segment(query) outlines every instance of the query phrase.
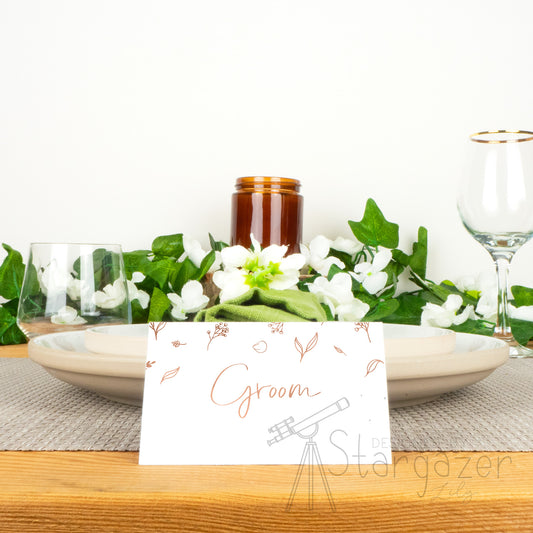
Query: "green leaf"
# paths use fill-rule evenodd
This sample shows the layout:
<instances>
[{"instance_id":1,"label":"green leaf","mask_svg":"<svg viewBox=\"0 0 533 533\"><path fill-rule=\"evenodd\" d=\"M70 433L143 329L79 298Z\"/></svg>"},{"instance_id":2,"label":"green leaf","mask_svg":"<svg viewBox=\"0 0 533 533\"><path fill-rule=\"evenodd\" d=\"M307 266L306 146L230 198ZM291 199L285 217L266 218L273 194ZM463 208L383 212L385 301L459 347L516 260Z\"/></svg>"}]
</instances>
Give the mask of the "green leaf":
<instances>
[{"instance_id":1,"label":"green leaf","mask_svg":"<svg viewBox=\"0 0 533 533\"><path fill-rule=\"evenodd\" d=\"M0 267L0 296L8 300L9 300L19 297L24 277L24 266L21 254L8 245L3 243L2 245L8 254Z\"/></svg>"},{"instance_id":2,"label":"green leaf","mask_svg":"<svg viewBox=\"0 0 533 533\"><path fill-rule=\"evenodd\" d=\"M157 237L152 244L152 252L158 256L179 258L184 254L183 238L183 234L175 234Z\"/></svg>"},{"instance_id":3,"label":"green leaf","mask_svg":"<svg viewBox=\"0 0 533 533\"><path fill-rule=\"evenodd\" d=\"M169 281L176 279L183 263L179 263L172 259L166 258L167 259L156 260L152 261L149 266L146 266L145 270L145 274L156 282L161 290L167 290Z\"/></svg>"},{"instance_id":4,"label":"green leaf","mask_svg":"<svg viewBox=\"0 0 533 533\"><path fill-rule=\"evenodd\" d=\"M409 259L409 265L414 272L422 278L425 278L427 265L427 229L421 226L418 231L418 241L413 244L413 253Z\"/></svg>"},{"instance_id":5,"label":"green leaf","mask_svg":"<svg viewBox=\"0 0 533 533\"><path fill-rule=\"evenodd\" d=\"M127 278L131 280L132 274L135 272L140 272L146 276L146 269L152 262L148 257L151 251L147 250L135 250L137 251L127 252L123 253L125 269Z\"/></svg>"},{"instance_id":6,"label":"green leaf","mask_svg":"<svg viewBox=\"0 0 533 533\"><path fill-rule=\"evenodd\" d=\"M336 274L343 272L343 270L336 265L334 264L332 264L328 272L327 278L329 282Z\"/></svg>"},{"instance_id":7,"label":"green leaf","mask_svg":"<svg viewBox=\"0 0 533 533\"><path fill-rule=\"evenodd\" d=\"M164 293L156 287L153 292L150 303L148 319L149 322L158 322L162 320L165 313L169 308L171 304L168 298L165 293Z\"/></svg>"},{"instance_id":8,"label":"green leaf","mask_svg":"<svg viewBox=\"0 0 533 533\"><path fill-rule=\"evenodd\" d=\"M529 306L533 305L533 289L524 286L516 285L511 287L511 291L514 299L514 304L516 307Z\"/></svg>"},{"instance_id":9,"label":"green leaf","mask_svg":"<svg viewBox=\"0 0 533 533\"><path fill-rule=\"evenodd\" d=\"M402 251L403 250L398 249L394 249L393 251L392 249L392 254L393 260L399 263L403 266L405 267L409 266L410 258L411 257Z\"/></svg>"},{"instance_id":10,"label":"green leaf","mask_svg":"<svg viewBox=\"0 0 533 533\"><path fill-rule=\"evenodd\" d=\"M187 257L181 264L180 269L176 273L176 275L172 275L169 277L169 281L171 284L173 289L177 294L181 294L181 291L184 285L190 280L195 280L198 269L191 260Z\"/></svg>"},{"instance_id":11,"label":"green leaf","mask_svg":"<svg viewBox=\"0 0 533 533\"><path fill-rule=\"evenodd\" d=\"M515 339L518 343L522 345L526 345L533 337L533 322L529 321L522 320L516 319L510 319L512 333Z\"/></svg>"},{"instance_id":12,"label":"green leaf","mask_svg":"<svg viewBox=\"0 0 533 533\"><path fill-rule=\"evenodd\" d=\"M21 332L16 323L16 317L11 314L8 310L3 307L0 307L0 344L5 345L26 343L26 338L22 332Z\"/></svg>"},{"instance_id":13,"label":"green leaf","mask_svg":"<svg viewBox=\"0 0 533 533\"><path fill-rule=\"evenodd\" d=\"M220 251L225 248L228 247L228 244L222 241L216 241L213 236L209 232L209 239L212 250L216 251Z\"/></svg>"},{"instance_id":14,"label":"green leaf","mask_svg":"<svg viewBox=\"0 0 533 533\"><path fill-rule=\"evenodd\" d=\"M422 312L422 307L426 304L426 300L416 293L404 293L396 297L398 304L398 307L394 312L387 316L383 317L382 321L388 323L394 323L416 325L420 325L421 314Z\"/></svg>"},{"instance_id":15,"label":"green leaf","mask_svg":"<svg viewBox=\"0 0 533 533\"><path fill-rule=\"evenodd\" d=\"M450 329L457 332L462 333L478 334L482 335L491 336L493 333L494 325L481 320L469 319L462 324L450 326L449 330Z\"/></svg>"},{"instance_id":16,"label":"green leaf","mask_svg":"<svg viewBox=\"0 0 533 533\"><path fill-rule=\"evenodd\" d=\"M131 302L132 319L132 323L136 324L143 323L147 323L149 314L149 306L147 309L143 309L138 300L135 300Z\"/></svg>"},{"instance_id":17,"label":"green leaf","mask_svg":"<svg viewBox=\"0 0 533 533\"><path fill-rule=\"evenodd\" d=\"M399 302L395 299L390 299L381 301L372 309L364 316L364 321L380 321L393 313L399 308Z\"/></svg>"},{"instance_id":18,"label":"green leaf","mask_svg":"<svg viewBox=\"0 0 533 533\"><path fill-rule=\"evenodd\" d=\"M383 246L387 248L397 248L399 240L399 226L394 223L388 222L374 200L368 199L366 205L364 215L360 222L349 221L348 223L355 237L363 244L374 247Z\"/></svg>"},{"instance_id":19,"label":"green leaf","mask_svg":"<svg viewBox=\"0 0 533 533\"><path fill-rule=\"evenodd\" d=\"M203 259L197 272L194 279L200 281L208 272L211 267L215 261L216 257L215 251L211 250Z\"/></svg>"}]
</instances>

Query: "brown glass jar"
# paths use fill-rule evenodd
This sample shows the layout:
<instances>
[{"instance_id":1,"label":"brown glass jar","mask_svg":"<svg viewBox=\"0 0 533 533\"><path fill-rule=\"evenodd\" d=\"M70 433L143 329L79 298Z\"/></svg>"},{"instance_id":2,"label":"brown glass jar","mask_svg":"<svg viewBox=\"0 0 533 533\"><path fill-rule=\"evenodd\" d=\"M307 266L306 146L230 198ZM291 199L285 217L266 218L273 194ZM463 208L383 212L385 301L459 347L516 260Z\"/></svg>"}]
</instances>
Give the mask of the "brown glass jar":
<instances>
[{"instance_id":1,"label":"brown glass jar","mask_svg":"<svg viewBox=\"0 0 533 533\"><path fill-rule=\"evenodd\" d=\"M247 248L251 246L250 233L264 247L273 244L288 245L288 254L298 253L302 235L303 197L299 194L300 186L299 180L289 178L269 177L241 177L236 180L236 191L232 197L231 236L231 245L241 245Z\"/></svg>"}]
</instances>

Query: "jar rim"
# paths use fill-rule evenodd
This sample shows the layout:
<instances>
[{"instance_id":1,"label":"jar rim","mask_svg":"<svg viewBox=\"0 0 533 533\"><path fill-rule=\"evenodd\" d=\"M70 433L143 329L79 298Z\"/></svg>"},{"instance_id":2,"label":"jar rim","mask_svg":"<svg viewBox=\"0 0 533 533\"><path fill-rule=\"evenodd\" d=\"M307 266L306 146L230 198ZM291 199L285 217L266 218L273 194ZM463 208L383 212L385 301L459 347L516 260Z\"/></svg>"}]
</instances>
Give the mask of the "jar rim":
<instances>
[{"instance_id":1,"label":"jar rim","mask_svg":"<svg viewBox=\"0 0 533 533\"><path fill-rule=\"evenodd\" d=\"M254 190L260 189L275 192L299 192L301 185L299 179L281 177L267 176L246 176L244 177L237 178L235 185L237 190L249 189Z\"/></svg>"}]
</instances>

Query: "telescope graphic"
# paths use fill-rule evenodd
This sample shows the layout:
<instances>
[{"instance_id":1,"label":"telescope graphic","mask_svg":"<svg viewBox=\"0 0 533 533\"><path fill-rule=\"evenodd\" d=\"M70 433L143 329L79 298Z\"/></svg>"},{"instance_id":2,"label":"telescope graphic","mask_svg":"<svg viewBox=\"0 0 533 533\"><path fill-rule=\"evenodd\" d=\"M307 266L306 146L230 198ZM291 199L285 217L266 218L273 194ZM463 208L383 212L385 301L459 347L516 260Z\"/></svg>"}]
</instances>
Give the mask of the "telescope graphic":
<instances>
[{"instance_id":1,"label":"telescope graphic","mask_svg":"<svg viewBox=\"0 0 533 533\"><path fill-rule=\"evenodd\" d=\"M317 444L313 439L319 431L319 423L343 410L347 409L350 405L348 400L344 397L332 404L304 419L299 422L295 423L292 416L269 428L269 432L274 434L273 438L266 442L270 446L294 435L307 440L305 444L298 470L293 485L291 493L286 509L290 510L292 506L305 466L308 466L308 508L310 511L313 507L313 473L315 463L321 475L322 483L326 493L332 510L335 511L335 506L320 456Z\"/></svg>"}]
</instances>

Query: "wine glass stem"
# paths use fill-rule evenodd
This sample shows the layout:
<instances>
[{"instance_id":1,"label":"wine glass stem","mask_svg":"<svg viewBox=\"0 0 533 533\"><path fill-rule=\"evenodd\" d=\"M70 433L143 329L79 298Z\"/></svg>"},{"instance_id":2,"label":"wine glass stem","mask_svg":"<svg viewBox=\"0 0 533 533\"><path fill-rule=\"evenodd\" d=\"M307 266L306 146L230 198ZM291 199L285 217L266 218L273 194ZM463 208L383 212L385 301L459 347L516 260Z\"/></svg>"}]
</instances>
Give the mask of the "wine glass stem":
<instances>
[{"instance_id":1,"label":"wine glass stem","mask_svg":"<svg viewBox=\"0 0 533 533\"><path fill-rule=\"evenodd\" d=\"M508 314L508 302L507 298L508 292L508 277L512 255L512 254L493 254L493 258L495 262L498 280L498 297L497 322L494 332L494 336L498 337L504 340L511 341L513 340Z\"/></svg>"}]
</instances>

